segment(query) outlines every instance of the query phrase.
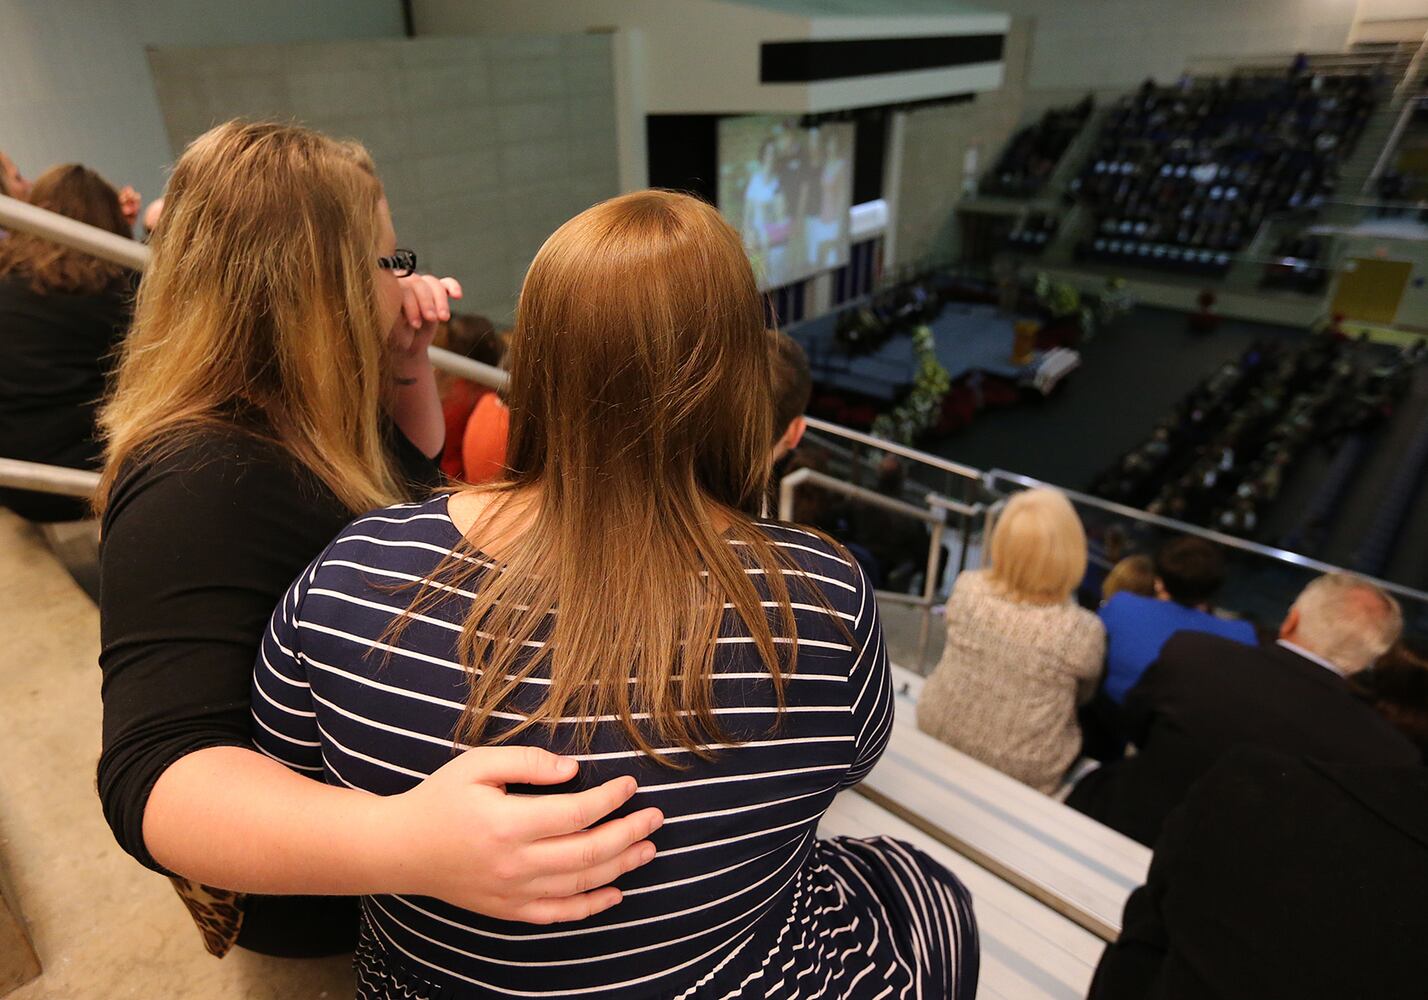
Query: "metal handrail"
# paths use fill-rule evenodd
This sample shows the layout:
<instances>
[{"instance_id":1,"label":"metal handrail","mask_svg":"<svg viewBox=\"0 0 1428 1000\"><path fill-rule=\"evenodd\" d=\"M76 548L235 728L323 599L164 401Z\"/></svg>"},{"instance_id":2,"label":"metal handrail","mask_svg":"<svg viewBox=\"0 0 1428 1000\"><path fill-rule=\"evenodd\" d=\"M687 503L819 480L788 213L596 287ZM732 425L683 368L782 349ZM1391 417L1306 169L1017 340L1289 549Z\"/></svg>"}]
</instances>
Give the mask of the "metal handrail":
<instances>
[{"instance_id":1,"label":"metal handrail","mask_svg":"<svg viewBox=\"0 0 1428 1000\"><path fill-rule=\"evenodd\" d=\"M153 252L147 245L32 205L11 197L0 195L0 226L41 235L56 242L141 272L150 261ZM509 377L503 369L481 363L441 348L431 347L428 352L433 365L442 370L498 390L504 389Z\"/></svg>"},{"instance_id":2,"label":"metal handrail","mask_svg":"<svg viewBox=\"0 0 1428 1000\"><path fill-rule=\"evenodd\" d=\"M143 270L152 255L149 247L142 243L41 208L8 196L0 195L0 226L36 234L61 244L136 270Z\"/></svg>"},{"instance_id":3,"label":"metal handrail","mask_svg":"<svg viewBox=\"0 0 1428 1000\"><path fill-rule=\"evenodd\" d=\"M943 539L947 528L946 513L961 514L961 551L958 572L965 568L971 525L984 510L982 504L967 504L929 492L926 497L927 509L836 478L809 468L803 468L790 473L779 482L779 518L785 521L794 521L794 491L805 483L815 484L876 507L920 520L930 525L927 556L923 580L923 590L920 596L882 590L874 591L879 601L917 607L920 613L915 668L918 673L923 671L931 633L932 609L937 603Z\"/></svg>"},{"instance_id":4,"label":"metal handrail","mask_svg":"<svg viewBox=\"0 0 1428 1000\"><path fill-rule=\"evenodd\" d=\"M100 475L96 472L49 465L0 457L0 487L19 489L58 495L85 498L91 497L98 486Z\"/></svg>"},{"instance_id":5,"label":"metal handrail","mask_svg":"<svg viewBox=\"0 0 1428 1000\"><path fill-rule=\"evenodd\" d=\"M805 423L811 428L917 461L931 467L973 480L981 480L984 474L981 470L912 448L890 440L861 432L819 419L807 417Z\"/></svg>"},{"instance_id":6,"label":"metal handrail","mask_svg":"<svg viewBox=\"0 0 1428 1000\"><path fill-rule=\"evenodd\" d=\"M943 515L865 487L855 485L810 468L801 468L781 478L779 490L779 519L786 521L793 521L793 495L798 486L808 483L823 486L864 503L935 525L944 523Z\"/></svg>"},{"instance_id":7,"label":"metal handrail","mask_svg":"<svg viewBox=\"0 0 1428 1000\"><path fill-rule=\"evenodd\" d=\"M1029 488L1048 487L1056 489L1075 502L1101 509L1135 521L1206 539L1228 548L1235 549L1322 573L1343 573L1344 568L1292 552L1154 514L1073 490L1069 490L1034 478L995 468L986 474L986 486L995 491L999 482L1006 482ZM1417 601L1428 602L1428 592L1370 577L1364 577L1387 591Z\"/></svg>"}]
</instances>

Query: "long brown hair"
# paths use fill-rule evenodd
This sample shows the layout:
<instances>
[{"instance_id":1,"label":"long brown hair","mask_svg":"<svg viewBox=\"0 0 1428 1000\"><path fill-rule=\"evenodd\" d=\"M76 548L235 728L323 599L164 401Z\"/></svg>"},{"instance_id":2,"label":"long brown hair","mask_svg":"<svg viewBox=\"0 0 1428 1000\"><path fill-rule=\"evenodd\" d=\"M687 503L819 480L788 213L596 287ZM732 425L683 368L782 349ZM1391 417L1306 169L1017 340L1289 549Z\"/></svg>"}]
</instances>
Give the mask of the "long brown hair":
<instances>
[{"instance_id":1,"label":"long brown hair","mask_svg":"<svg viewBox=\"0 0 1428 1000\"><path fill-rule=\"evenodd\" d=\"M501 554L500 571L484 572L467 544L434 575L445 586L478 583L458 645L471 687L456 739L474 743L524 679L547 667L549 682L543 702L515 726L485 738L497 741L571 715L587 721L578 740L588 747L593 719L615 718L641 751L677 744L699 754L729 738L715 713L712 678L716 640L740 621L782 704L784 679L795 663L794 639L795 625L780 553L753 521L770 476L770 361L761 300L738 234L708 205L686 195L648 190L602 202L559 227L536 255L522 288L511 346L509 480L489 487L496 524L515 495L527 497L522 531ZM745 568L763 568L768 606ZM427 587L411 610L440 600L439 587Z\"/></svg>"},{"instance_id":2,"label":"long brown hair","mask_svg":"<svg viewBox=\"0 0 1428 1000\"><path fill-rule=\"evenodd\" d=\"M41 236L25 232L14 232L0 243L0 275L22 278L35 293L96 294L113 285L125 272L124 268L84 252L68 248ZM117 191L96 172L78 164L68 164L47 169L34 183L28 201L33 205L123 236L132 236L130 227L122 212Z\"/></svg>"},{"instance_id":3,"label":"long brown hair","mask_svg":"<svg viewBox=\"0 0 1428 1000\"><path fill-rule=\"evenodd\" d=\"M324 481L353 513L392 502L403 494L385 451L380 406L390 380L375 271L382 189L364 148L293 125L234 122L218 126L194 141L178 161L167 188L164 217L152 241L153 256L139 289L133 326L123 348L115 389L100 418L109 453L95 504L102 512L117 474L131 456L174 448L188 431L212 423L239 427L273 440Z\"/></svg>"}]
</instances>

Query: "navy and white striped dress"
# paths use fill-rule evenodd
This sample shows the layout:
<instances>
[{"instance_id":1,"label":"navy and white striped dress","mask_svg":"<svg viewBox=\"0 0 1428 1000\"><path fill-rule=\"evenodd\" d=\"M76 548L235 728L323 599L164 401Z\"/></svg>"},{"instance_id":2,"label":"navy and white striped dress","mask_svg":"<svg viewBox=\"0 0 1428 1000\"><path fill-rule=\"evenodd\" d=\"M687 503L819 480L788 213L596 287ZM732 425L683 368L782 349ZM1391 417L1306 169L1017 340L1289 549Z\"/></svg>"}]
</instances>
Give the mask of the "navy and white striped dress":
<instances>
[{"instance_id":1,"label":"navy and white striped dress","mask_svg":"<svg viewBox=\"0 0 1428 1000\"><path fill-rule=\"evenodd\" d=\"M914 849L893 840L816 839L817 824L837 792L861 780L882 753L893 720L890 679L872 594L857 566L819 537L786 525L764 524L763 529L798 567L780 571L813 581L847 629L839 629L828 610L795 595L798 657L780 717L766 670L739 629L727 628L716 658L716 711L738 740L706 761L675 747L682 769L662 767L632 748L618 723L599 723L572 787L585 788L631 773L641 785L626 811L656 805L667 819L654 836L657 858L616 882L625 895L620 905L585 921L547 926L500 922L427 897L366 896L357 962L360 997L622 998L969 998L976 992L978 945L969 895L949 872ZM290 589L272 619L255 672L253 702L258 748L315 779L389 795L409 789L453 757L453 732L468 693L465 672L455 660L456 640L470 599L457 593L408 626L395 647L382 647L379 637L414 594L392 586L422 580L457 544L460 537L441 498L372 513L350 524ZM545 681L537 676L509 703L507 725L539 703ZM559 728L536 727L515 741L567 751Z\"/></svg>"}]
</instances>

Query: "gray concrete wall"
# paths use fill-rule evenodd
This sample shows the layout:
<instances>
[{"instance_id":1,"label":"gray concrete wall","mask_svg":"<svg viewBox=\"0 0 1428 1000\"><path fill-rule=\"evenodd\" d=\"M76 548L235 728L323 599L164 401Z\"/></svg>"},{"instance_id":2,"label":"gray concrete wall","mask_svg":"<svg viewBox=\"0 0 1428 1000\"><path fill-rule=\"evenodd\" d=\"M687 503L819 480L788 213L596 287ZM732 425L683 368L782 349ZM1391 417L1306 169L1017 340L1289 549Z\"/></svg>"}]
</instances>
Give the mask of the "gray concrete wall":
<instances>
[{"instance_id":1,"label":"gray concrete wall","mask_svg":"<svg viewBox=\"0 0 1428 1000\"><path fill-rule=\"evenodd\" d=\"M559 224L595 202L618 193L613 72L610 36L578 34L429 38L151 51L149 61L174 154L212 124L240 115L294 119L332 134L359 139L371 150L388 193L400 245L417 251L421 268L458 277L467 291L461 309L487 315L499 323L509 320L524 271L541 243Z\"/></svg>"},{"instance_id":2,"label":"gray concrete wall","mask_svg":"<svg viewBox=\"0 0 1428 1000\"><path fill-rule=\"evenodd\" d=\"M905 113L895 224L896 264L901 265L932 257L951 260L959 250L955 207L963 194L965 153L974 146L978 151L978 174L992 165L1023 116L1031 39L1030 22L1018 17L1007 34L1004 53L1005 83L999 91L978 95L969 103L920 108Z\"/></svg>"},{"instance_id":3,"label":"gray concrete wall","mask_svg":"<svg viewBox=\"0 0 1428 1000\"><path fill-rule=\"evenodd\" d=\"M104 0L0 0L0 148L13 157L27 177L57 163L81 162L99 171L117 186L132 184L148 199L160 194L170 156L160 112L145 61L145 47L160 45L219 45L401 36L401 7L393 0L246 0L238 4L219 0Z\"/></svg>"}]
</instances>

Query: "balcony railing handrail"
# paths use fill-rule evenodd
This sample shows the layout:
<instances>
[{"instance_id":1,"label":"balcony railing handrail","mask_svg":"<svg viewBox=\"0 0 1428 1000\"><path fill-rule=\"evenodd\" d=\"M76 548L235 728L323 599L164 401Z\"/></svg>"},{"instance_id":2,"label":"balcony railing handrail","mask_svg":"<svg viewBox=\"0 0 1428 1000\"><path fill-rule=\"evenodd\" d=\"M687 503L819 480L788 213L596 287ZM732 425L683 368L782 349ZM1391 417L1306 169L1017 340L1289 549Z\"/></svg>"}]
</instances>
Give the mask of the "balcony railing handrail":
<instances>
[{"instance_id":1,"label":"balcony railing handrail","mask_svg":"<svg viewBox=\"0 0 1428 1000\"><path fill-rule=\"evenodd\" d=\"M909 447L890 440L861 432L819 419L808 417L806 421L808 427L893 454L908 458L928 466L966 478L976 480L981 480L985 472L976 468Z\"/></svg>"},{"instance_id":2,"label":"balcony railing handrail","mask_svg":"<svg viewBox=\"0 0 1428 1000\"><path fill-rule=\"evenodd\" d=\"M50 465L0 457L0 487L19 489L73 497L86 498L91 497L98 486L100 475L96 472Z\"/></svg>"},{"instance_id":3,"label":"balcony railing handrail","mask_svg":"<svg viewBox=\"0 0 1428 1000\"><path fill-rule=\"evenodd\" d=\"M1185 534L1201 537L1223 546L1323 573L1345 573L1343 568L1290 551L1266 545L1166 517L1051 484L1035 478L995 468L986 474L987 488L995 491L999 482L1007 482L1028 488L1043 487L1055 488L1075 502L1100 509L1133 520ZM1428 592L1370 577L1365 577L1385 590L1413 600L1428 603Z\"/></svg>"}]
</instances>

